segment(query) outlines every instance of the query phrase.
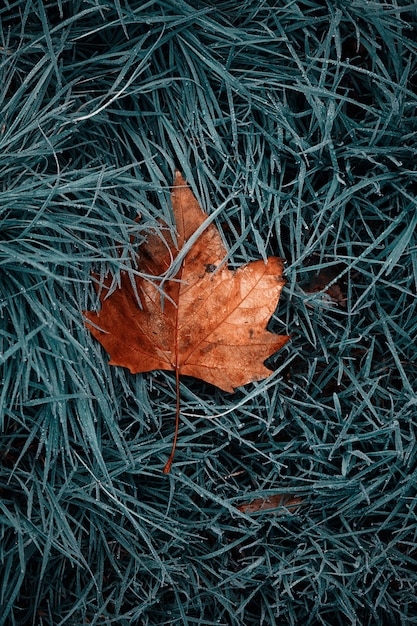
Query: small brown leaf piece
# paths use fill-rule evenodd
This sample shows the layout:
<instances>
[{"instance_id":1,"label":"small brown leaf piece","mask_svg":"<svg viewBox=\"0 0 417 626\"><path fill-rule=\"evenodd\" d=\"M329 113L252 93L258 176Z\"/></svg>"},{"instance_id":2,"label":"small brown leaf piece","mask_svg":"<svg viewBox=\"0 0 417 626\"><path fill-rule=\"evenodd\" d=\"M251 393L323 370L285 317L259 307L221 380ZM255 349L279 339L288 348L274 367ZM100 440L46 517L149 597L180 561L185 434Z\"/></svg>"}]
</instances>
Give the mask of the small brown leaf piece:
<instances>
[{"instance_id":1,"label":"small brown leaf piece","mask_svg":"<svg viewBox=\"0 0 417 626\"><path fill-rule=\"evenodd\" d=\"M268 377L272 372L263 365L264 361L286 343L290 337L275 334L266 330L266 326L276 307L284 282L282 277L283 260L271 256L266 264L261 260L249 263L232 272L225 264L216 272L227 253L217 228L210 223L186 255L174 280L163 282L164 296L156 283L141 277L136 277L136 289L141 301L141 309L129 276L123 275L121 287L106 298L103 291L101 312L86 312L85 317L101 329L87 323L89 329L111 356L110 364L129 368L132 374L159 369L176 371L199 378L229 392L233 392L235 388ZM175 243L169 238L162 240L159 234L150 235L146 244L142 244L139 250L142 272L158 278L166 272L186 242L207 218L178 171L172 194L172 204L177 231Z\"/></svg>"},{"instance_id":2,"label":"small brown leaf piece","mask_svg":"<svg viewBox=\"0 0 417 626\"><path fill-rule=\"evenodd\" d=\"M284 507L292 512L292 511L303 502L299 497L293 497L282 494L269 495L267 498L257 498L248 503L239 506L237 509L246 514L250 514L268 510L276 509L280 507Z\"/></svg>"},{"instance_id":3,"label":"small brown leaf piece","mask_svg":"<svg viewBox=\"0 0 417 626\"><path fill-rule=\"evenodd\" d=\"M167 235L164 240L159 233L149 235L147 242L139 247L140 269L143 274L156 277L154 281L137 275L135 289L128 275L122 275L121 288L106 296L105 289L100 293L101 309L99 313L85 312L86 325L111 356L110 364L129 368L132 374L159 369L175 371L176 375L189 375L203 380L229 392L242 385L268 377L272 373L263 362L286 343L290 337L266 331L266 326L276 307L283 285L283 260L276 257L252 262L232 271L224 262L227 252L217 229L212 222L204 226L208 216L203 212L181 174L177 171L171 197L176 229L175 239ZM161 282L161 277L167 272L186 243L201 226L203 230L185 255L174 278ZM104 286L110 287L111 278Z\"/></svg>"},{"instance_id":4,"label":"small brown leaf piece","mask_svg":"<svg viewBox=\"0 0 417 626\"><path fill-rule=\"evenodd\" d=\"M303 290L307 293L316 293L324 290L328 297L329 301L342 307L346 307L346 299L343 294L340 286L338 283L334 283L328 286L338 274L338 272L330 268L322 270L317 276L314 276L307 285L303 285Z\"/></svg>"}]
</instances>

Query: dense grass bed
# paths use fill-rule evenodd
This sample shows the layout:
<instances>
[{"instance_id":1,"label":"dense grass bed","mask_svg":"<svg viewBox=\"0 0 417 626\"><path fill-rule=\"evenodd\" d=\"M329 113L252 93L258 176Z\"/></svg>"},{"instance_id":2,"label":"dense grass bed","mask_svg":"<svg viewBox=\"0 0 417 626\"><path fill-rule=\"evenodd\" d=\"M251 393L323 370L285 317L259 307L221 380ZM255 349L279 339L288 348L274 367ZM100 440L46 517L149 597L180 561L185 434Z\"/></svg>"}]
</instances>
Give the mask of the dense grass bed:
<instances>
[{"instance_id":1,"label":"dense grass bed","mask_svg":"<svg viewBox=\"0 0 417 626\"><path fill-rule=\"evenodd\" d=\"M1 3L0 82L0 625L286 626L417 625L416 450L417 226L417 11L413 1L299 0L155 0L7 0ZM182 422L175 462L169 476L161 473L173 443L176 377L160 370L139 376L108 365L108 356L84 326L83 311L99 306L91 271L101 280L110 272L116 289L121 271L136 272L133 249L161 219L171 223L169 195L175 169L179 167L207 213L222 207L215 221L228 245L231 267L274 254L285 258L287 283L270 329L291 336L291 342L270 361L273 377L226 394L195 379L181 379ZM280 493L291 501L279 507Z\"/></svg>"}]
</instances>

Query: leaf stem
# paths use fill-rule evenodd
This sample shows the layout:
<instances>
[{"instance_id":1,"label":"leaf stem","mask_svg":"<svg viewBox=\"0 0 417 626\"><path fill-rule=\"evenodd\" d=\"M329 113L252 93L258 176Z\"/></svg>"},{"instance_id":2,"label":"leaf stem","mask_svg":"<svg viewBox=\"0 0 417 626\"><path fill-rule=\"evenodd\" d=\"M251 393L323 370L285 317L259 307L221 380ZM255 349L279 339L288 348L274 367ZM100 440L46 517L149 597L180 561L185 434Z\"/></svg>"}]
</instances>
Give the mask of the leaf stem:
<instances>
[{"instance_id":1,"label":"leaf stem","mask_svg":"<svg viewBox=\"0 0 417 626\"><path fill-rule=\"evenodd\" d=\"M175 429L174 438L171 453L169 458L164 468L163 473L169 473L171 468L175 453L177 440L178 436L179 426L180 404L180 392L179 371L179 367L176 367L175 371L176 383L176 406Z\"/></svg>"}]
</instances>

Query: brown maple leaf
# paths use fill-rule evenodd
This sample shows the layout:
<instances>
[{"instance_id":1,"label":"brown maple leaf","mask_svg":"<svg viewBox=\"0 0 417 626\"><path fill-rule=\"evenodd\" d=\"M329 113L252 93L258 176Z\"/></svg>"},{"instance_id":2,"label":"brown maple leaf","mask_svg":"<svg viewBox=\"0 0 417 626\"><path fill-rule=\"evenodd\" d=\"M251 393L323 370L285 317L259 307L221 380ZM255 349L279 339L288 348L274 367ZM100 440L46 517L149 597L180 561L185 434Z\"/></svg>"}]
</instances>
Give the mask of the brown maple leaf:
<instances>
[{"instance_id":1,"label":"brown maple leaf","mask_svg":"<svg viewBox=\"0 0 417 626\"><path fill-rule=\"evenodd\" d=\"M282 259L274 257L249 263L235 270L229 270L225 261L227 253L219 232L200 207L181 174L177 171L171 197L176 230L174 238L167 234L164 239L159 231L149 235L147 241L139 246L141 276L135 276L133 285L131 276L124 274L121 279L121 288L106 294L111 282L109 277L100 293L101 309L99 313L85 311L86 325L111 356L110 364L129 368L132 374L159 369L175 371L177 388L176 428L172 453L164 471L169 472L175 447L179 415L179 375L191 375L229 392L242 385L268 377L272 373L263 362L284 345L290 337L266 331L267 324L276 307L284 283ZM197 230L201 232L180 260L178 270L174 277L163 279L177 257Z\"/></svg>"}]
</instances>

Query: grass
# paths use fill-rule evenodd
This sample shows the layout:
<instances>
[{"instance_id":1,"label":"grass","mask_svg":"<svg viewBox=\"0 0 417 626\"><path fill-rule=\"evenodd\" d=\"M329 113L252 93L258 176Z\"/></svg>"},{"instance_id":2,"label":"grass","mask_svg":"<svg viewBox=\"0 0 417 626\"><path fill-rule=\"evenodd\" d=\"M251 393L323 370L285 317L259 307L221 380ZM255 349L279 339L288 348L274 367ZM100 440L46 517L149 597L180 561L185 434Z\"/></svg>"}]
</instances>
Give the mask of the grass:
<instances>
[{"instance_id":1,"label":"grass","mask_svg":"<svg viewBox=\"0 0 417 626\"><path fill-rule=\"evenodd\" d=\"M0 9L0 319L1 355L0 424L0 626L163 625L408 625L417 623L416 438L417 247L416 243L417 17L414 5L404 0L340 2L247 0L241 2L100 0L46 2L7 0ZM293 339L273 360L274 376L229 395L191 378L181 380L182 422L174 467L168 477L161 472L173 441L176 384L172 374L158 371L139 376L108 365L108 357L84 326L83 311L98 306L91 271L103 279L110 271L116 289L121 271L136 272L131 234L143 238L163 220L171 224L169 197L175 167L180 169L208 214L223 206L215 220L227 243L232 266L275 254L285 257L287 284L270 328ZM245 513L241 505L280 494L299 499L297 504Z\"/></svg>"}]
</instances>

